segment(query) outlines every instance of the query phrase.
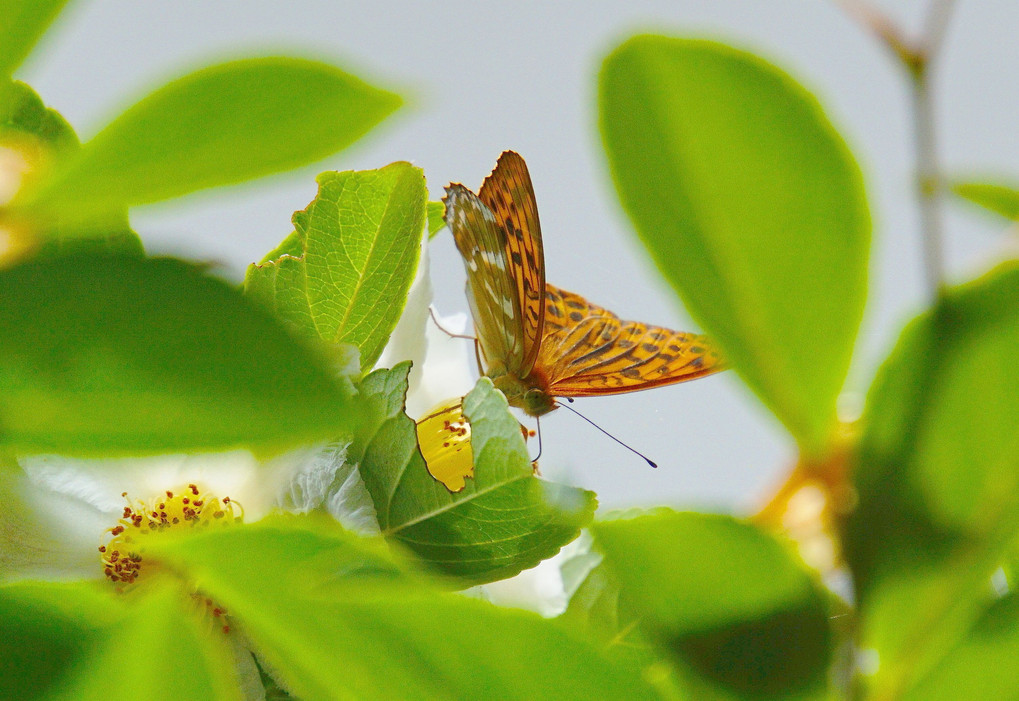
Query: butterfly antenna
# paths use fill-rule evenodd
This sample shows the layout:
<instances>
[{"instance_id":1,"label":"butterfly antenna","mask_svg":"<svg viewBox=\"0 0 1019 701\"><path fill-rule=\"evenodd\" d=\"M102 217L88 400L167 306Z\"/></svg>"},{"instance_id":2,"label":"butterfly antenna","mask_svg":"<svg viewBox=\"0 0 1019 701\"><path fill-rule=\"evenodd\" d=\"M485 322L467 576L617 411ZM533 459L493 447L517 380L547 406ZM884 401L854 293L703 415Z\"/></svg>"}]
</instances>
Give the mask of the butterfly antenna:
<instances>
[{"instance_id":1,"label":"butterfly antenna","mask_svg":"<svg viewBox=\"0 0 1019 701\"><path fill-rule=\"evenodd\" d=\"M657 464L645 455L633 448L616 437L590 419L566 404L557 402L557 405L567 409L584 420L610 438L619 444L643 459L653 468L658 468ZM540 430L539 432L539 451L540 449ZM573 402L570 397L569 401Z\"/></svg>"},{"instance_id":2,"label":"butterfly antenna","mask_svg":"<svg viewBox=\"0 0 1019 701\"><path fill-rule=\"evenodd\" d=\"M459 338L475 341L477 340L475 336L454 333L445 328L438 320L433 307L429 306L429 313L433 322L437 328L451 338Z\"/></svg>"}]
</instances>

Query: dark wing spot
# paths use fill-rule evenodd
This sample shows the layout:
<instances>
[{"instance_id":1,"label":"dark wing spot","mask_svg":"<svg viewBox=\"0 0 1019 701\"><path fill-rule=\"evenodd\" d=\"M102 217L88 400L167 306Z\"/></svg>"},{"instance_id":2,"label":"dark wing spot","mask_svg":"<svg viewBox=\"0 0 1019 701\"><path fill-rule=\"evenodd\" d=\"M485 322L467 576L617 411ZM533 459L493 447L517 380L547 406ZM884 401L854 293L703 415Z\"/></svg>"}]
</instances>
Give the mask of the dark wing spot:
<instances>
[{"instance_id":1,"label":"dark wing spot","mask_svg":"<svg viewBox=\"0 0 1019 701\"><path fill-rule=\"evenodd\" d=\"M626 368L619 373L623 376L632 379L640 379L641 376L639 371L633 368Z\"/></svg>"},{"instance_id":2,"label":"dark wing spot","mask_svg":"<svg viewBox=\"0 0 1019 701\"><path fill-rule=\"evenodd\" d=\"M644 351L650 353L655 353L660 349L657 345L650 343L643 343L642 347Z\"/></svg>"},{"instance_id":3,"label":"dark wing spot","mask_svg":"<svg viewBox=\"0 0 1019 701\"><path fill-rule=\"evenodd\" d=\"M669 335L662 331L654 331L649 334L652 340L659 341L663 340Z\"/></svg>"},{"instance_id":4,"label":"dark wing spot","mask_svg":"<svg viewBox=\"0 0 1019 701\"><path fill-rule=\"evenodd\" d=\"M570 319L575 322L580 322L584 317L580 312L574 311L569 314Z\"/></svg>"},{"instance_id":5,"label":"dark wing spot","mask_svg":"<svg viewBox=\"0 0 1019 701\"><path fill-rule=\"evenodd\" d=\"M574 299L567 299L566 302L567 306L574 309L582 309L586 306L584 303Z\"/></svg>"},{"instance_id":6,"label":"dark wing spot","mask_svg":"<svg viewBox=\"0 0 1019 701\"><path fill-rule=\"evenodd\" d=\"M523 240L523 234L522 230L518 227L515 227L512 232L514 237L519 240Z\"/></svg>"},{"instance_id":7,"label":"dark wing spot","mask_svg":"<svg viewBox=\"0 0 1019 701\"><path fill-rule=\"evenodd\" d=\"M555 317L560 318L563 316L563 312L561 308L554 304L546 304L546 314L549 314Z\"/></svg>"},{"instance_id":8,"label":"dark wing spot","mask_svg":"<svg viewBox=\"0 0 1019 701\"><path fill-rule=\"evenodd\" d=\"M699 356L690 361L688 365L695 368L701 368L703 365L703 357Z\"/></svg>"},{"instance_id":9,"label":"dark wing spot","mask_svg":"<svg viewBox=\"0 0 1019 701\"><path fill-rule=\"evenodd\" d=\"M617 342L617 344L620 348L627 349L631 348L635 345L633 341L622 339Z\"/></svg>"},{"instance_id":10,"label":"dark wing spot","mask_svg":"<svg viewBox=\"0 0 1019 701\"><path fill-rule=\"evenodd\" d=\"M518 266L522 265L522 258L519 252L511 252L511 259L514 264Z\"/></svg>"},{"instance_id":11,"label":"dark wing spot","mask_svg":"<svg viewBox=\"0 0 1019 701\"><path fill-rule=\"evenodd\" d=\"M697 354L699 355L704 353L704 348L699 346L693 346L689 349L691 353Z\"/></svg>"},{"instance_id":12,"label":"dark wing spot","mask_svg":"<svg viewBox=\"0 0 1019 701\"><path fill-rule=\"evenodd\" d=\"M679 353L681 349L679 345L675 344L670 344L668 347L670 351Z\"/></svg>"}]
</instances>

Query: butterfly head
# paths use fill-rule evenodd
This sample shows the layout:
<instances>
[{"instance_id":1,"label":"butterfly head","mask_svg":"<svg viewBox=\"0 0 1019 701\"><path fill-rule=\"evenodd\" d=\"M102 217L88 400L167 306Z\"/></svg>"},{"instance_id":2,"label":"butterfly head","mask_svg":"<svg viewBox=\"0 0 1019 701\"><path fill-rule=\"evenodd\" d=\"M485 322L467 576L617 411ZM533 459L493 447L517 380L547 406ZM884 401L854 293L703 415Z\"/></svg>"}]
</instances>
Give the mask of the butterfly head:
<instances>
[{"instance_id":1,"label":"butterfly head","mask_svg":"<svg viewBox=\"0 0 1019 701\"><path fill-rule=\"evenodd\" d=\"M551 411L556 408L557 404L554 398L543 390L536 388L528 389L522 396L521 401L521 408L528 414L536 417L541 416Z\"/></svg>"}]
</instances>

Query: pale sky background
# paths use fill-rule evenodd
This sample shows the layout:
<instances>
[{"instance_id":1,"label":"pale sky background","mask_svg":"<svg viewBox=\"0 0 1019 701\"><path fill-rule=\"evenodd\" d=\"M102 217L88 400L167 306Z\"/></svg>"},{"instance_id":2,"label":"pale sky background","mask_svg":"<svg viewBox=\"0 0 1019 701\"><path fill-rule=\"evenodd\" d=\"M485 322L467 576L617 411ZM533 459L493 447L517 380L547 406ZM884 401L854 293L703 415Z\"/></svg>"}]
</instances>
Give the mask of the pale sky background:
<instances>
[{"instance_id":1,"label":"pale sky background","mask_svg":"<svg viewBox=\"0 0 1019 701\"><path fill-rule=\"evenodd\" d=\"M368 169L407 159L424 168L433 200L452 179L476 189L504 149L516 149L528 162L540 211L549 280L629 318L682 329L694 329L681 305L650 265L617 202L596 128L596 75L602 59L618 43L639 30L719 39L756 52L775 62L816 93L857 157L865 174L875 227L869 304L847 390L850 405L866 387L902 324L923 304L907 83L880 46L830 2L818 0L636 0L628 2L330 2L326 0L176 0L172 3L129 0L74 1L19 73L87 139L123 108L166 80L213 61L250 55L289 54L328 60L411 99L411 104L364 141L314 167L230 189L220 189L132 212L132 222L150 251L215 262L233 280L292 231L290 216L314 198L314 175L323 170ZM576 401L576 408L659 463L656 471L563 410L543 420L545 477L595 490L603 507L669 505L684 508L745 512L779 480L795 454L791 439L731 372L704 380L627 395ZM938 70L939 149L947 172L1019 174L1019 81L1019 4L1011 0L959 1ZM950 272L957 279L984 268L1002 239L1003 224L972 209L949 206L945 244ZM442 314L466 310L462 264L447 233L432 248L432 273ZM914 31L928 2L887 0L878 4Z\"/></svg>"}]
</instances>

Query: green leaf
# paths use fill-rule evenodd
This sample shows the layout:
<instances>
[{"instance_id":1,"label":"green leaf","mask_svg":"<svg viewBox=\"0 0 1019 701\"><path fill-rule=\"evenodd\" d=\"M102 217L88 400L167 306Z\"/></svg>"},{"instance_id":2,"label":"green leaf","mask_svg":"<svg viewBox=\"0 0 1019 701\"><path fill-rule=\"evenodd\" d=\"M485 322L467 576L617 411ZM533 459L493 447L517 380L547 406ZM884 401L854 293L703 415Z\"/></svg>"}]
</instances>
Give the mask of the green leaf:
<instances>
[{"instance_id":1,"label":"green leaf","mask_svg":"<svg viewBox=\"0 0 1019 701\"><path fill-rule=\"evenodd\" d=\"M102 589L93 582L53 583L22 582L11 585L0 586L0 678L2 685L0 693L4 698L29 700L45 696L83 664L88 653L108 637L110 628L121 614L119 608L122 604L113 595L112 591Z\"/></svg>"},{"instance_id":2,"label":"green leaf","mask_svg":"<svg viewBox=\"0 0 1019 701\"><path fill-rule=\"evenodd\" d=\"M331 367L320 355L300 345L267 313L250 305L232 286L180 261L119 256L76 256L27 262L0 272L0 412L0 446L22 453L53 452L74 455L105 455L157 453L247 446L272 451L335 436L348 429L348 394L339 388Z\"/></svg>"},{"instance_id":3,"label":"green leaf","mask_svg":"<svg viewBox=\"0 0 1019 701\"><path fill-rule=\"evenodd\" d=\"M46 108L42 101L30 87L21 82L9 82L0 89L0 145L18 151L25 159L29 169L26 179L44 177L45 172L74 155L80 148L77 136L71 127L57 112ZM85 217L76 212L68 212L57 218L19 220L16 216L6 223L12 231L27 231L39 248L38 255L48 256L88 251L142 255L143 250L140 238L129 228L126 207L98 219Z\"/></svg>"},{"instance_id":4,"label":"green leaf","mask_svg":"<svg viewBox=\"0 0 1019 701\"><path fill-rule=\"evenodd\" d=\"M211 187L232 184L311 163L338 151L360 138L401 104L400 97L373 87L335 67L308 60L274 57L240 60L209 67L169 83L124 112L83 147L79 155L36 190L19 199L19 203L40 207L47 212L92 212L159 201Z\"/></svg>"},{"instance_id":5,"label":"green leaf","mask_svg":"<svg viewBox=\"0 0 1019 701\"><path fill-rule=\"evenodd\" d=\"M876 650L882 664L869 681L874 694L896 697L913 687L964 639L992 602L990 576L1010 556L1019 527L1019 374L1019 266L1012 262L971 283L947 291L937 307L909 324L880 372L868 397L854 473L859 504L846 523L844 549L853 572L863 619L860 644Z\"/></svg>"},{"instance_id":6,"label":"green leaf","mask_svg":"<svg viewBox=\"0 0 1019 701\"><path fill-rule=\"evenodd\" d=\"M427 215L429 238L432 238L445 227L444 215L445 207L442 202L427 202Z\"/></svg>"},{"instance_id":7,"label":"green leaf","mask_svg":"<svg viewBox=\"0 0 1019 701\"><path fill-rule=\"evenodd\" d=\"M2 81L3 86L0 90L0 137L4 145L16 147L22 145L20 137L28 137L37 143L41 143L58 154L64 155L75 152L79 147L78 139L72 128L60 114L53 110L46 108L40 97L27 85L19 81Z\"/></svg>"},{"instance_id":8,"label":"green leaf","mask_svg":"<svg viewBox=\"0 0 1019 701\"><path fill-rule=\"evenodd\" d=\"M378 370L367 376L360 387L364 405L359 433L351 450L352 459L359 460L361 476L373 500L383 534L410 549L426 564L466 586L510 577L550 557L579 534L580 529L591 519L596 503L593 493L535 479L518 422L509 414L505 397L483 378L465 398L462 406L471 426L471 446L474 458L474 476L460 492L452 493L430 475L418 447L415 424L403 411L409 363L402 363L390 370Z\"/></svg>"},{"instance_id":9,"label":"green leaf","mask_svg":"<svg viewBox=\"0 0 1019 701\"><path fill-rule=\"evenodd\" d=\"M813 96L786 74L756 56L714 42L643 35L626 41L606 58L600 76L600 126L617 192L637 231L658 266L699 323L710 333L741 376L795 436L802 450L815 456L823 451L835 423L835 401L844 381L865 301L870 222L860 171L844 143Z\"/></svg>"},{"instance_id":10,"label":"green leaf","mask_svg":"<svg viewBox=\"0 0 1019 701\"><path fill-rule=\"evenodd\" d=\"M581 631L586 635L603 640L607 654L619 660L645 666L653 664L661 655L639 628L640 618L623 594L620 586L604 563L590 571L570 598L567 610L556 620L569 627Z\"/></svg>"},{"instance_id":11,"label":"green leaf","mask_svg":"<svg viewBox=\"0 0 1019 701\"><path fill-rule=\"evenodd\" d=\"M241 626L257 655L296 697L310 699L401 699L418 698L491 699L647 699L655 695L639 677L610 663L586 643L531 613L496 607L474 599L437 591L412 576L402 573L379 541L362 540L343 532L330 519L277 516L239 527L206 531L186 538L167 539L148 551L194 582Z\"/></svg>"},{"instance_id":12,"label":"green leaf","mask_svg":"<svg viewBox=\"0 0 1019 701\"><path fill-rule=\"evenodd\" d=\"M0 637L0 665L3 697L24 700L37 698L105 701L111 697L111 687L122 690L158 689L169 698L208 699L240 699L236 681L230 673L233 665L226 646L209 635L207 624L196 617L193 602L187 594L169 586L148 595L126 599L92 582L56 583L25 582L0 588L0 609L4 635Z\"/></svg>"},{"instance_id":13,"label":"green leaf","mask_svg":"<svg viewBox=\"0 0 1019 701\"><path fill-rule=\"evenodd\" d=\"M5 0L0 16L0 74L8 76L15 70L28 55L39 38L62 9L68 0Z\"/></svg>"},{"instance_id":14,"label":"green leaf","mask_svg":"<svg viewBox=\"0 0 1019 701\"><path fill-rule=\"evenodd\" d=\"M963 640L947 654L939 666L911 691L903 695L904 701L953 701L966 698L1006 700L1019 698L1019 668L1014 664L1019 652L1019 599L1014 595L1010 595L991 605Z\"/></svg>"},{"instance_id":15,"label":"green leaf","mask_svg":"<svg viewBox=\"0 0 1019 701\"><path fill-rule=\"evenodd\" d=\"M1019 188L1000 184L982 183L954 183L951 190L960 197L970 201L988 210L1011 220L1019 220Z\"/></svg>"},{"instance_id":16,"label":"green leaf","mask_svg":"<svg viewBox=\"0 0 1019 701\"><path fill-rule=\"evenodd\" d=\"M259 264L249 266L245 281L245 291L307 336L337 343L348 343L360 348L362 371L373 368L401 315L420 255L420 244L425 222L426 188L422 170L399 161L376 171L327 172L318 176L319 194L306 209L294 215L295 231Z\"/></svg>"},{"instance_id":17,"label":"green leaf","mask_svg":"<svg viewBox=\"0 0 1019 701\"><path fill-rule=\"evenodd\" d=\"M778 542L752 527L729 517L665 511L628 520L597 522L590 527L607 565L648 636L664 648L681 670L686 671L693 698L780 699L826 699L826 674L832 647L825 602L805 568Z\"/></svg>"}]
</instances>

